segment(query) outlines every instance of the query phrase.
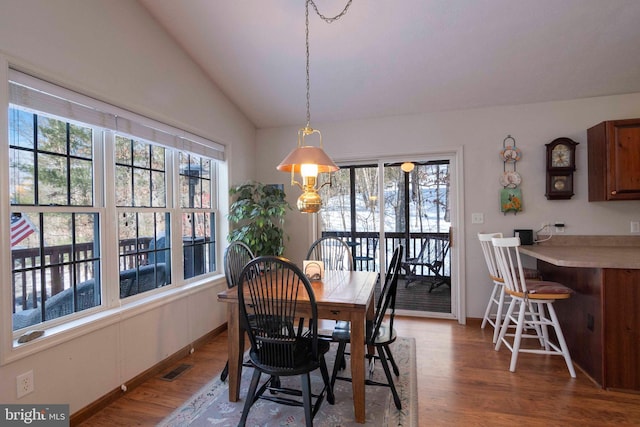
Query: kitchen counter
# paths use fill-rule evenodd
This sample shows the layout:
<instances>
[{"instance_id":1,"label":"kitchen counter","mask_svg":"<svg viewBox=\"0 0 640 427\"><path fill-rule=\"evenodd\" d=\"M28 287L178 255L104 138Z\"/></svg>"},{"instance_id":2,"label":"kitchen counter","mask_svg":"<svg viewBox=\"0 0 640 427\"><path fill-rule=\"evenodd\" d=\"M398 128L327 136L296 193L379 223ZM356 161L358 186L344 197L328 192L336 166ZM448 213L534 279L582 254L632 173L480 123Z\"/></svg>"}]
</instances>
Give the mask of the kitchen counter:
<instances>
[{"instance_id":1,"label":"kitchen counter","mask_svg":"<svg viewBox=\"0 0 640 427\"><path fill-rule=\"evenodd\" d=\"M624 247L606 246L579 246L534 245L530 246L520 246L521 253L557 266L566 267L601 268L630 269L640 269L640 247L628 246Z\"/></svg>"},{"instance_id":2,"label":"kitchen counter","mask_svg":"<svg viewBox=\"0 0 640 427\"><path fill-rule=\"evenodd\" d=\"M575 291L570 298L554 304L574 363L605 389L640 392L640 337L640 238L636 236L555 236L541 244L520 247L520 253L537 259L537 267L544 280L559 282Z\"/></svg>"}]
</instances>

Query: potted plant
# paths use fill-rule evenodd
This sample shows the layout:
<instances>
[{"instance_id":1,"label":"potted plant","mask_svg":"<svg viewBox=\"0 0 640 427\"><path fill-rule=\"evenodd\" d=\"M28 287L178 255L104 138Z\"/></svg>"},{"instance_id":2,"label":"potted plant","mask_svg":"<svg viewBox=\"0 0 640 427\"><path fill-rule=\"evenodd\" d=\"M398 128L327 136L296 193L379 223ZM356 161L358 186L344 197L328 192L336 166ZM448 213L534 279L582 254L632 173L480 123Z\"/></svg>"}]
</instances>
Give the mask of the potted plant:
<instances>
[{"instance_id":1,"label":"potted plant","mask_svg":"<svg viewBox=\"0 0 640 427\"><path fill-rule=\"evenodd\" d=\"M267 185L256 182L250 182L230 188L229 193L232 199L232 203L229 210L228 218L232 224L232 229L228 237L229 241L241 241L248 245L256 256L265 255L282 255L284 248L284 240L285 236L283 227L286 211L291 209L283 189L275 185Z\"/></svg>"}]
</instances>

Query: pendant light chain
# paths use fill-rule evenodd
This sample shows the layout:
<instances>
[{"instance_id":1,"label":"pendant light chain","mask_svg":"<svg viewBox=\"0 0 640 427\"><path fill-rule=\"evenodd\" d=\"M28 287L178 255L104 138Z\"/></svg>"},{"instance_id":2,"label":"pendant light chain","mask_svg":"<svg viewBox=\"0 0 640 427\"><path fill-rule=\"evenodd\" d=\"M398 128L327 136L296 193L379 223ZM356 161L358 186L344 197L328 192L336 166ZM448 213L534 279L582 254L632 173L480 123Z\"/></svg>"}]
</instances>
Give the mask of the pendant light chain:
<instances>
[{"instance_id":1,"label":"pendant light chain","mask_svg":"<svg viewBox=\"0 0 640 427\"><path fill-rule=\"evenodd\" d=\"M337 15L336 16L331 18L327 17L320 13L317 7L317 6L313 0L308 0L309 3L311 3L317 15L327 23L331 23L339 19L346 14L352 2L352 0L348 0L348 1L342 12Z\"/></svg>"},{"instance_id":2,"label":"pendant light chain","mask_svg":"<svg viewBox=\"0 0 640 427\"><path fill-rule=\"evenodd\" d=\"M306 92L307 122L306 127L310 129L310 77L309 56L310 58L309 49L309 3L312 5L317 15L324 21L328 23L332 23L339 19L346 14L353 0L349 0L343 10L337 15L333 17L327 17L320 13L317 6L313 0L307 0L305 4L305 21L306 53Z\"/></svg>"}]
</instances>

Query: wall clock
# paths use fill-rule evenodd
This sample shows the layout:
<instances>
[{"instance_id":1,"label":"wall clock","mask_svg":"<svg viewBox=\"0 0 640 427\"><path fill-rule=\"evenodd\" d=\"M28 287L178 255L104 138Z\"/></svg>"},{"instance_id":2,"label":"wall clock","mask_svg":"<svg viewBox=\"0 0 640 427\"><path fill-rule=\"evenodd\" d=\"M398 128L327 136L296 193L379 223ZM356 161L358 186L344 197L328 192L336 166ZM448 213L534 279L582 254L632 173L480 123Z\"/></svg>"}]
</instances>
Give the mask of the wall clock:
<instances>
[{"instance_id":1,"label":"wall clock","mask_svg":"<svg viewBox=\"0 0 640 427\"><path fill-rule=\"evenodd\" d=\"M570 199L574 195L573 174L576 168L576 162L575 153L578 143L568 138L563 137L554 140L546 145L546 191L545 196L550 200Z\"/></svg>"}]
</instances>

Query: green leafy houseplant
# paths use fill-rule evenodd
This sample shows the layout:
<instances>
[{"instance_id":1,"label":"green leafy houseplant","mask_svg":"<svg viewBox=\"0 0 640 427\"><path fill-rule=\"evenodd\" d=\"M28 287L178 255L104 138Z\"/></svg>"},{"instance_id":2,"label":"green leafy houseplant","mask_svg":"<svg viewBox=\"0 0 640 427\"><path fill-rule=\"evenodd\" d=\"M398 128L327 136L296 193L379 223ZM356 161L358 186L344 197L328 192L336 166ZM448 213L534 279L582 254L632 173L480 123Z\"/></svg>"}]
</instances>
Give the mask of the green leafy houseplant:
<instances>
[{"instance_id":1,"label":"green leafy houseplant","mask_svg":"<svg viewBox=\"0 0 640 427\"><path fill-rule=\"evenodd\" d=\"M284 191L276 186L263 184L255 182L251 182L230 188L229 193L233 201L230 207L228 218L233 226L228 238L229 241L241 241L248 245L256 256L265 255L282 255L284 248L284 240L285 236L283 226L286 212L292 208L286 200Z\"/></svg>"}]
</instances>

